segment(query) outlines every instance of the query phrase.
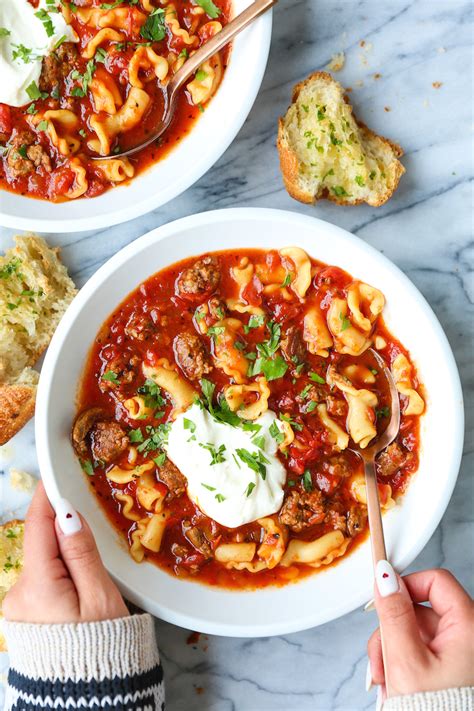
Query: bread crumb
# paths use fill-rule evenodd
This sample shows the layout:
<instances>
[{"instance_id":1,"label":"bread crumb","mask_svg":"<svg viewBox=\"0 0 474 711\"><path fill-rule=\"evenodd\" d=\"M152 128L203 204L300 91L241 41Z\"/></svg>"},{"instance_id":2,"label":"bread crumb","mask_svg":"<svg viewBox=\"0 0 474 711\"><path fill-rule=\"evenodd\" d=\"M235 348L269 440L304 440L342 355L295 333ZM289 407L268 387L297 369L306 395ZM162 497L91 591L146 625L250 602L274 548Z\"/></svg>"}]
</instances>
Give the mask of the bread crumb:
<instances>
[{"instance_id":1,"label":"bread crumb","mask_svg":"<svg viewBox=\"0 0 474 711\"><path fill-rule=\"evenodd\" d=\"M15 468L10 468L10 485L14 490L29 494L33 493L36 487L38 480L27 472L19 470Z\"/></svg>"},{"instance_id":2,"label":"bread crumb","mask_svg":"<svg viewBox=\"0 0 474 711\"><path fill-rule=\"evenodd\" d=\"M443 83L438 81L436 81L432 83L433 88L438 89L443 85Z\"/></svg>"},{"instance_id":3,"label":"bread crumb","mask_svg":"<svg viewBox=\"0 0 474 711\"><path fill-rule=\"evenodd\" d=\"M384 109L385 112L390 112L391 110L392 109L388 106L385 106Z\"/></svg>"},{"instance_id":4,"label":"bread crumb","mask_svg":"<svg viewBox=\"0 0 474 711\"><path fill-rule=\"evenodd\" d=\"M337 72L342 70L345 64L345 55L343 51L334 54L331 59L326 68L331 71Z\"/></svg>"},{"instance_id":5,"label":"bread crumb","mask_svg":"<svg viewBox=\"0 0 474 711\"><path fill-rule=\"evenodd\" d=\"M382 75L379 73L375 73L373 76L374 80L378 80L380 79Z\"/></svg>"},{"instance_id":6,"label":"bread crumb","mask_svg":"<svg viewBox=\"0 0 474 711\"><path fill-rule=\"evenodd\" d=\"M365 40L361 40L359 43L359 46L363 48L364 46L365 48Z\"/></svg>"},{"instance_id":7,"label":"bread crumb","mask_svg":"<svg viewBox=\"0 0 474 711\"><path fill-rule=\"evenodd\" d=\"M14 453L14 449L13 445L9 444L4 444L6 445L0 446L0 461L4 461L5 462L9 460L13 459Z\"/></svg>"}]
</instances>

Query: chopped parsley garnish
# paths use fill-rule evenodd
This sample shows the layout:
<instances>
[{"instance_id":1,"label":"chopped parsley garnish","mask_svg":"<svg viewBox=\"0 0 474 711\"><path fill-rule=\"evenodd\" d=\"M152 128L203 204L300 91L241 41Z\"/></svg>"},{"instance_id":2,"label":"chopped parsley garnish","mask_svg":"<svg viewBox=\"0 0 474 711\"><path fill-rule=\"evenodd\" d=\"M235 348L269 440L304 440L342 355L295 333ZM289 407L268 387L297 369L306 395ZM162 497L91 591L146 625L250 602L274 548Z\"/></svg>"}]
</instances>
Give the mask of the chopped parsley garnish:
<instances>
[{"instance_id":1,"label":"chopped parsley garnish","mask_svg":"<svg viewBox=\"0 0 474 711\"><path fill-rule=\"evenodd\" d=\"M219 493L218 492L215 496L215 499L219 502L217 503L221 503L226 500L225 499L226 497Z\"/></svg>"},{"instance_id":2,"label":"chopped parsley garnish","mask_svg":"<svg viewBox=\"0 0 474 711\"><path fill-rule=\"evenodd\" d=\"M73 70L71 73L71 78L74 80L80 81L81 86L75 86L71 91L71 96L81 97L85 97L87 93L88 88L92 80L93 75L96 67L95 63L92 59L87 62L86 69L83 75L77 70Z\"/></svg>"},{"instance_id":3,"label":"chopped parsley garnish","mask_svg":"<svg viewBox=\"0 0 474 711\"><path fill-rule=\"evenodd\" d=\"M207 330L207 335L215 339L216 337L220 335L225 331L225 327L221 326L212 326Z\"/></svg>"},{"instance_id":4,"label":"chopped parsley garnish","mask_svg":"<svg viewBox=\"0 0 474 711\"><path fill-rule=\"evenodd\" d=\"M12 539L17 538L17 534L15 532L13 528L9 528L6 532L6 537L10 539Z\"/></svg>"},{"instance_id":5,"label":"chopped parsley garnish","mask_svg":"<svg viewBox=\"0 0 474 711\"><path fill-rule=\"evenodd\" d=\"M87 135L85 129L82 128L78 130L79 135L84 138L86 138Z\"/></svg>"},{"instance_id":6,"label":"chopped parsley garnish","mask_svg":"<svg viewBox=\"0 0 474 711\"><path fill-rule=\"evenodd\" d=\"M262 425L257 424L249 421L244 421L242 425L242 429L245 431L249 431L255 433L253 434L257 434L262 429Z\"/></svg>"},{"instance_id":7,"label":"chopped parsley garnish","mask_svg":"<svg viewBox=\"0 0 474 711\"><path fill-rule=\"evenodd\" d=\"M319 122L320 122L326 118L325 113L326 115L326 106L318 106L317 114L317 118Z\"/></svg>"},{"instance_id":8,"label":"chopped parsley garnish","mask_svg":"<svg viewBox=\"0 0 474 711\"><path fill-rule=\"evenodd\" d=\"M371 368L370 370L373 375L377 375L378 374L378 370L374 368Z\"/></svg>"},{"instance_id":9,"label":"chopped parsley garnish","mask_svg":"<svg viewBox=\"0 0 474 711\"><path fill-rule=\"evenodd\" d=\"M318 404L317 401L311 400L313 401L309 402L306 408L306 412L309 413L310 413L315 410Z\"/></svg>"},{"instance_id":10,"label":"chopped parsley garnish","mask_svg":"<svg viewBox=\"0 0 474 711\"><path fill-rule=\"evenodd\" d=\"M333 176L334 174L334 169L332 168L323 176L322 181L323 181L329 176Z\"/></svg>"},{"instance_id":11,"label":"chopped parsley garnish","mask_svg":"<svg viewBox=\"0 0 474 711\"><path fill-rule=\"evenodd\" d=\"M273 321L267 322L267 328L270 334L270 338L262 343L257 344L258 355L251 369L251 375L254 376L263 373L268 381L283 377L287 370L288 366L284 359L276 353L280 345L281 330L281 326Z\"/></svg>"},{"instance_id":12,"label":"chopped parsley garnish","mask_svg":"<svg viewBox=\"0 0 474 711\"><path fill-rule=\"evenodd\" d=\"M266 476L266 469L265 464L270 463L260 450L256 452L250 453L247 449L243 448L237 448L236 451L238 457L251 469L257 473L265 480Z\"/></svg>"},{"instance_id":13,"label":"chopped parsley garnish","mask_svg":"<svg viewBox=\"0 0 474 711\"><path fill-rule=\"evenodd\" d=\"M311 384L307 384L304 389L299 393L299 397L303 399L306 399L312 387Z\"/></svg>"},{"instance_id":14,"label":"chopped parsley garnish","mask_svg":"<svg viewBox=\"0 0 474 711\"><path fill-rule=\"evenodd\" d=\"M136 428L138 429L133 429L129 431L128 436L129 434L129 439L131 443L142 443L144 438L143 439L143 434L140 428Z\"/></svg>"},{"instance_id":15,"label":"chopped parsley garnish","mask_svg":"<svg viewBox=\"0 0 474 711\"><path fill-rule=\"evenodd\" d=\"M292 276L291 273L287 273L284 280L281 284L281 287L286 287L290 285L292 280Z\"/></svg>"},{"instance_id":16,"label":"chopped parsley garnish","mask_svg":"<svg viewBox=\"0 0 474 711\"><path fill-rule=\"evenodd\" d=\"M357 175L355 178L355 182L361 187L365 187L365 183L362 177L363 176Z\"/></svg>"},{"instance_id":17,"label":"chopped parsley garnish","mask_svg":"<svg viewBox=\"0 0 474 711\"><path fill-rule=\"evenodd\" d=\"M215 491L216 489L216 488L204 483L201 483L201 487L202 486L208 490L211 491Z\"/></svg>"},{"instance_id":18,"label":"chopped parsley garnish","mask_svg":"<svg viewBox=\"0 0 474 711\"><path fill-rule=\"evenodd\" d=\"M10 555L6 557L6 561L3 566L3 571L7 573L8 572L13 569L18 569L20 568L20 564L18 560L13 563Z\"/></svg>"},{"instance_id":19,"label":"chopped parsley garnish","mask_svg":"<svg viewBox=\"0 0 474 711\"><path fill-rule=\"evenodd\" d=\"M102 380L108 381L117 386L119 386L120 382L115 372L111 370L107 370L102 376Z\"/></svg>"},{"instance_id":20,"label":"chopped parsley garnish","mask_svg":"<svg viewBox=\"0 0 474 711\"><path fill-rule=\"evenodd\" d=\"M288 422L292 428L298 431L302 431L303 429L303 425L299 423L295 420L289 415L282 413L279 414L279 419L283 421Z\"/></svg>"},{"instance_id":21,"label":"chopped parsley garnish","mask_svg":"<svg viewBox=\"0 0 474 711\"><path fill-rule=\"evenodd\" d=\"M27 146L23 144L18 148L17 153L22 157L26 159L28 157L27 154Z\"/></svg>"},{"instance_id":22,"label":"chopped parsley garnish","mask_svg":"<svg viewBox=\"0 0 474 711\"><path fill-rule=\"evenodd\" d=\"M283 442L285 438L284 434L280 430L276 422L277 421L273 421L269 428L269 432L273 439L275 439L275 440L278 445L282 443Z\"/></svg>"},{"instance_id":23,"label":"chopped parsley garnish","mask_svg":"<svg viewBox=\"0 0 474 711\"><path fill-rule=\"evenodd\" d=\"M210 466L226 461L226 457L223 455L226 450L226 446L224 444L220 445L218 449L211 443L199 443L199 446L204 449L208 450L211 455L211 459Z\"/></svg>"},{"instance_id":24,"label":"chopped parsley garnish","mask_svg":"<svg viewBox=\"0 0 474 711\"><path fill-rule=\"evenodd\" d=\"M0 38L2 38L10 35L11 33L9 30L3 27L0 27Z\"/></svg>"},{"instance_id":25,"label":"chopped parsley garnish","mask_svg":"<svg viewBox=\"0 0 474 711\"><path fill-rule=\"evenodd\" d=\"M59 49L58 48L67 40L67 36L66 35L62 35L55 44L54 43L53 50Z\"/></svg>"},{"instance_id":26,"label":"chopped parsley garnish","mask_svg":"<svg viewBox=\"0 0 474 711\"><path fill-rule=\"evenodd\" d=\"M255 329L260 327L264 325L265 318L263 314L256 315L252 315L250 316L248 324L244 325L243 329L245 334L248 334L251 329Z\"/></svg>"},{"instance_id":27,"label":"chopped parsley garnish","mask_svg":"<svg viewBox=\"0 0 474 711\"><path fill-rule=\"evenodd\" d=\"M157 418L164 416L164 411L158 409L166 405L166 400L162 397L160 387L151 379L146 379L144 384L136 390L139 394L144 396L144 403L145 407L154 410L154 417Z\"/></svg>"},{"instance_id":28,"label":"chopped parsley garnish","mask_svg":"<svg viewBox=\"0 0 474 711\"><path fill-rule=\"evenodd\" d=\"M52 37L54 34L54 25L47 11L43 8L34 13L37 18L41 21L48 37Z\"/></svg>"},{"instance_id":29,"label":"chopped parsley garnish","mask_svg":"<svg viewBox=\"0 0 474 711\"><path fill-rule=\"evenodd\" d=\"M19 270L21 264L21 260L15 256L0 269L0 279L7 279L13 275L15 275L19 278L22 278L22 275Z\"/></svg>"},{"instance_id":30,"label":"chopped parsley garnish","mask_svg":"<svg viewBox=\"0 0 474 711\"><path fill-rule=\"evenodd\" d=\"M331 187L332 192L337 196L340 197L347 196L345 197L350 197L350 196L347 192L343 186L333 186L335 187Z\"/></svg>"},{"instance_id":31,"label":"chopped parsley garnish","mask_svg":"<svg viewBox=\"0 0 474 711\"><path fill-rule=\"evenodd\" d=\"M386 406L376 410L376 417L379 419L383 417L389 417L391 413L390 407Z\"/></svg>"},{"instance_id":32,"label":"chopped parsley garnish","mask_svg":"<svg viewBox=\"0 0 474 711\"><path fill-rule=\"evenodd\" d=\"M311 380L320 384L325 384L325 379L320 376L320 375L313 371L312 371L308 373L308 376Z\"/></svg>"},{"instance_id":33,"label":"chopped parsley garnish","mask_svg":"<svg viewBox=\"0 0 474 711\"><path fill-rule=\"evenodd\" d=\"M49 123L48 121L43 119L38 123L36 128L37 128L38 131L47 131L48 129Z\"/></svg>"},{"instance_id":34,"label":"chopped parsley garnish","mask_svg":"<svg viewBox=\"0 0 474 711\"><path fill-rule=\"evenodd\" d=\"M204 10L207 15L213 19L215 19L219 17L222 11L214 4L213 0L196 0L196 4L200 6Z\"/></svg>"},{"instance_id":35,"label":"chopped parsley garnish","mask_svg":"<svg viewBox=\"0 0 474 711\"><path fill-rule=\"evenodd\" d=\"M259 435L255 436L255 435L251 438L254 445L263 450L265 449L265 438L263 435Z\"/></svg>"},{"instance_id":36,"label":"chopped parsley garnish","mask_svg":"<svg viewBox=\"0 0 474 711\"><path fill-rule=\"evenodd\" d=\"M374 179L376 175L376 171L374 170L375 171L371 171L369 175L369 179L372 180Z\"/></svg>"},{"instance_id":37,"label":"chopped parsley garnish","mask_svg":"<svg viewBox=\"0 0 474 711\"><path fill-rule=\"evenodd\" d=\"M191 420L187 418L183 418L183 425L184 429L189 430L193 433L195 432L196 428L196 424Z\"/></svg>"},{"instance_id":38,"label":"chopped parsley garnish","mask_svg":"<svg viewBox=\"0 0 474 711\"><path fill-rule=\"evenodd\" d=\"M201 82L205 80L208 76L207 72L201 69L200 69L196 71L195 76L196 80L199 82Z\"/></svg>"},{"instance_id":39,"label":"chopped parsley garnish","mask_svg":"<svg viewBox=\"0 0 474 711\"><path fill-rule=\"evenodd\" d=\"M166 36L165 11L161 8L156 8L148 17L141 29L140 34L144 39L154 41L162 41Z\"/></svg>"},{"instance_id":40,"label":"chopped parsley garnish","mask_svg":"<svg viewBox=\"0 0 474 711\"><path fill-rule=\"evenodd\" d=\"M41 57L33 53L32 49L24 46L23 44L15 44L11 45L15 48L12 53L12 60L20 60L26 64L30 63Z\"/></svg>"},{"instance_id":41,"label":"chopped parsley garnish","mask_svg":"<svg viewBox=\"0 0 474 711\"><path fill-rule=\"evenodd\" d=\"M167 443L169 432L171 427L170 423L163 423L155 427L149 425L145 427L148 437L136 448L140 453L144 452L146 453L160 449L163 445Z\"/></svg>"},{"instance_id":42,"label":"chopped parsley garnish","mask_svg":"<svg viewBox=\"0 0 474 711\"><path fill-rule=\"evenodd\" d=\"M33 115L37 113L37 110L34 102L33 104L32 102L26 111L27 114Z\"/></svg>"},{"instance_id":43,"label":"chopped parsley garnish","mask_svg":"<svg viewBox=\"0 0 474 711\"><path fill-rule=\"evenodd\" d=\"M342 312L339 315L341 322L341 331L344 331L348 329L351 325L351 323L348 317L343 315Z\"/></svg>"},{"instance_id":44,"label":"chopped parsley garnish","mask_svg":"<svg viewBox=\"0 0 474 711\"><path fill-rule=\"evenodd\" d=\"M254 482L250 482L247 487L245 493L247 498L251 495L256 485Z\"/></svg>"},{"instance_id":45,"label":"chopped parsley garnish","mask_svg":"<svg viewBox=\"0 0 474 711\"><path fill-rule=\"evenodd\" d=\"M164 464L166 460L166 453L162 452L164 453L159 454L157 457L153 458L153 462L159 467L162 467Z\"/></svg>"},{"instance_id":46,"label":"chopped parsley garnish","mask_svg":"<svg viewBox=\"0 0 474 711\"><path fill-rule=\"evenodd\" d=\"M204 402L201 401L201 405L207 408L211 415L218 421L237 427L241 425L242 421L236 413L232 412L225 398L221 398L220 402L215 406L213 402L213 396L215 388L215 384L206 379L202 378L200 382L204 398Z\"/></svg>"},{"instance_id":47,"label":"chopped parsley garnish","mask_svg":"<svg viewBox=\"0 0 474 711\"><path fill-rule=\"evenodd\" d=\"M107 52L104 48L100 47L98 47L95 54L94 59L96 63L105 63L105 61L107 57Z\"/></svg>"},{"instance_id":48,"label":"chopped parsley garnish","mask_svg":"<svg viewBox=\"0 0 474 711\"><path fill-rule=\"evenodd\" d=\"M305 490L305 491L309 492L313 490L313 484L312 480L311 473L308 469L306 469L303 475L302 480L303 486Z\"/></svg>"},{"instance_id":49,"label":"chopped parsley garnish","mask_svg":"<svg viewBox=\"0 0 474 711\"><path fill-rule=\"evenodd\" d=\"M90 460L81 460L81 465L84 472L89 476L93 476L94 474L94 470L92 464Z\"/></svg>"},{"instance_id":50,"label":"chopped parsley garnish","mask_svg":"<svg viewBox=\"0 0 474 711\"><path fill-rule=\"evenodd\" d=\"M179 52L178 58L182 58L186 59L189 57L189 53L187 49L188 48L183 48L180 53Z\"/></svg>"}]
</instances>

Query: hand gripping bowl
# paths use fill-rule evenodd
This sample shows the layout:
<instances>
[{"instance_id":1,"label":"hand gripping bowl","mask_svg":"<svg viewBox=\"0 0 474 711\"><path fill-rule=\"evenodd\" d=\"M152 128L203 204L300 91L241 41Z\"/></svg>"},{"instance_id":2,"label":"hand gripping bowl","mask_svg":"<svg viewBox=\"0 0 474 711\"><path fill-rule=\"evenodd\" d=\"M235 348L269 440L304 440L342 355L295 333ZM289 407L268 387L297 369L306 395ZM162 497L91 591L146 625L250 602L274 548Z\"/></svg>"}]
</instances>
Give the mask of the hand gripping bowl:
<instances>
[{"instance_id":1,"label":"hand gripping bowl","mask_svg":"<svg viewBox=\"0 0 474 711\"><path fill-rule=\"evenodd\" d=\"M25 197L8 191L0 191L0 225L17 229L54 233L91 230L118 224L144 214L159 207L183 192L204 175L226 150L244 123L253 105L262 81L269 53L272 24L271 9L233 40L229 63L218 90L188 135L162 159L124 185L120 185L95 198L81 198L57 203ZM234 16L250 5L250 0L233 0Z\"/></svg>"},{"instance_id":2,"label":"hand gripping bowl","mask_svg":"<svg viewBox=\"0 0 474 711\"><path fill-rule=\"evenodd\" d=\"M398 569L403 570L417 556L435 530L447 506L456 481L462 448L463 418L462 395L456 365L446 337L428 304L403 273L381 254L351 234L324 221L283 211L245 208L209 212L187 217L160 227L127 246L106 263L82 289L60 323L45 358L39 387L36 417L36 438L41 472L49 497L66 496L86 518L93 528L105 564L127 598L148 611L174 624L208 633L242 637L263 636L293 632L327 622L358 607L372 597L372 574L369 540L337 565L282 588L272 587L252 592L233 592L172 578L150 563L136 564L93 497L70 444L69 433L74 414L77 385L87 354L100 325L129 292L154 272L183 258L208 251L241 247L282 248L290 241L325 263L338 265L360 279L382 289L388 301L384 315L388 328L409 350L426 390L427 406L421 424L421 463L401 504L384 516L388 555Z\"/></svg>"}]
</instances>

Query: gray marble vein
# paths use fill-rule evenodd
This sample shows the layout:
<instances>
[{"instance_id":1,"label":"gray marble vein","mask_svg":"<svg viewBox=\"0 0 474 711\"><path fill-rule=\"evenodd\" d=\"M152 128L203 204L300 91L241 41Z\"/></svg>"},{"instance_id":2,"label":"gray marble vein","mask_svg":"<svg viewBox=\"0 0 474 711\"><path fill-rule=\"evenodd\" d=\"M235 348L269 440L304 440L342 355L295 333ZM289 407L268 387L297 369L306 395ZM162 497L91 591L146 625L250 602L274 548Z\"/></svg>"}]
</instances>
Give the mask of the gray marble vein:
<instances>
[{"instance_id":1,"label":"gray marble vein","mask_svg":"<svg viewBox=\"0 0 474 711\"><path fill-rule=\"evenodd\" d=\"M372 0L281 0L275 11L273 42L266 75L254 107L236 139L214 167L189 190L165 206L131 222L100 231L51 236L51 243L61 244L63 258L80 286L113 253L156 226L195 212L233 206L275 207L321 217L353 232L385 254L405 272L426 297L442 323L454 351L463 382L467 419L465 453L457 486L440 526L410 569L446 566L473 592L472 554L473 546L473 327L472 144L472 4L467 0L393 0L387 4ZM366 642L376 623L375 615L360 610L322 627L277 638L242 640L202 635L194 646L186 643L189 632L157 620L156 627L167 679L169 711L262 711L266 709L292 711L360 711L374 707L375 693L365 694ZM275 146L277 118L288 106L292 85L315 69L323 69L333 54L344 50L347 64L337 77L345 86L352 87L351 99L357 116L375 130L399 142L405 150L404 164L407 171L396 194L385 206L344 208L323 202L314 207L296 204L283 189ZM9 491L6 476L11 465L37 473L32 422L0 454L0 489L4 518L24 511L28 498ZM0 229L0 248L8 246L13 230ZM6 670L5 654L0 662Z\"/></svg>"}]
</instances>

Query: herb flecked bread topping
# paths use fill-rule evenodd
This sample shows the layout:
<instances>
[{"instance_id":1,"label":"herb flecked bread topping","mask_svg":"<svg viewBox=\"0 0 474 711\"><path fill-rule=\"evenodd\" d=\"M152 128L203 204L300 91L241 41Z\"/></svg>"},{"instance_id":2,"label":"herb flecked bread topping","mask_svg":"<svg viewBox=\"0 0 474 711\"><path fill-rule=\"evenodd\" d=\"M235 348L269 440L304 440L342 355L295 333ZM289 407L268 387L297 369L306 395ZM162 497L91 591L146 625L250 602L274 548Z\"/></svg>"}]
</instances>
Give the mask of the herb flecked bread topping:
<instances>
[{"instance_id":1,"label":"herb flecked bread topping","mask_svg":"<svg viewBox=\"0 0 474 711\"><path fill-rule=\"evenodd\" d=\"M2 617L2 607L3 601L7 593L13 586L16 582L23 566L23 551L24 521L15 519L8 522L0 526L0 624ZM6 643L0 626L0 652L6 651Z\"/></svg>"},{"instance_id":2,"label":"herb flecked bread topping","mask_svg":"<svg viewBox=\"0 0 474 711\"><path fill-rule=\"evenodd\" d=\"M343 87L327 72L316 72L294 87L291 104L285 116L280 118L277 143L283 179L288 193L294 198L305 203L313 203L320 199L325 198L342 205L355 205L364 202L375 207L384 204L393 194L405 169L398 159L404 153L400 146L376 134L354 117L352 108L345 98Z\"/></svg>"},{"instance_id":3,"label":"herb flecked bread topping","mask_svg":"<svg viewBox=\"0 0 474 711\"><path fill-rule=\"evenodd\" d=\"M32 367L47 347L60 320L76 293L75 287L58 255L59 250L50 248L43 238L35 235L15 236L15 246L0 257L0 445L5 443L24 426L34 413L36 392L39 375Z\"/></svg>"}]
</instances>

